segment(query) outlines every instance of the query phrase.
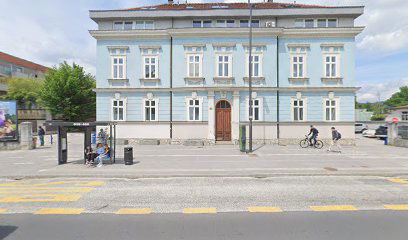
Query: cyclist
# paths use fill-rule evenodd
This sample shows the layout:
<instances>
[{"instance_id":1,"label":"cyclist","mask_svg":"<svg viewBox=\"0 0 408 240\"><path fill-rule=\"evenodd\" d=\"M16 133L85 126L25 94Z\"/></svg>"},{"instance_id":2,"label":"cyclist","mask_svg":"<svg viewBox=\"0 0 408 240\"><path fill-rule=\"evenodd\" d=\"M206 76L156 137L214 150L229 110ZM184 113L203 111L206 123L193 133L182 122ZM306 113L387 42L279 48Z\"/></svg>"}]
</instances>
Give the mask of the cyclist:
<instances>
[{"instance_id":1,"label":"cyclist","mask_svg":"<svg viewBox=\"0 0 408 240\"><path fill-rule=\"evenodd\" d=\"M317 138L319 132L312 124L310 127L310 131L308 135L309 136L310 146L314 146L316 144Z\"/></svg>"}]
</instances>

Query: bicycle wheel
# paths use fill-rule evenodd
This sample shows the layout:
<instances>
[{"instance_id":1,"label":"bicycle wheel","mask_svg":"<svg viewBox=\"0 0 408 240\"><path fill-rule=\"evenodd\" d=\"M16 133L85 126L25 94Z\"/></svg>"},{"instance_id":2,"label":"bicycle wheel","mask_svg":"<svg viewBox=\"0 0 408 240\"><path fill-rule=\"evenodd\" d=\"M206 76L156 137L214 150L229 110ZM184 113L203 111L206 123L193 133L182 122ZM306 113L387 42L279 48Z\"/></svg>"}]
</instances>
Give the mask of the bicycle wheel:
<instances>
[{"instance_id":1,"label":"bicycle wheel","mask_svg":"<svg viewBox=\"0 0 408 240\"><path fill-rule=\"evenodd\" d=\"M317 140L315 145L313 146L318 149L319 149L323 148L323 144L324 145L322 141L321 140Z\"/></svg>"},{"instance_id":2,"label":"bicycle wheel","mask_svg":"<svg viewBox=\"0 0 408 240\"><path fill-rule=\"evenodd\" d=\"M302 140L301 140L299 144L302 148L305 148L309 147L309 141L306 139Z\"/></svg>"}]
</instances>

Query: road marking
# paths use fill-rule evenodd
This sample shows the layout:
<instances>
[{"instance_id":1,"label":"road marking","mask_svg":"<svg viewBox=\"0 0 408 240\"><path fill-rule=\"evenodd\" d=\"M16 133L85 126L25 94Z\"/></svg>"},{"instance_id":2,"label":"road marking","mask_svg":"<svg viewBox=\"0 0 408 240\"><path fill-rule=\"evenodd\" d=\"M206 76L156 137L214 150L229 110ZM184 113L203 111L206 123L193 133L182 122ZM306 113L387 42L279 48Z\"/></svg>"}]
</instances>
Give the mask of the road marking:
<instances>
[{"instance_id":1,"label":"road marking","mask_svg":"<svg viewBox=\"0 0 408 240\"><path fill-rule=\"evenodd\" d=\"M408 210L408 205L384 205L385 208L392 210Z\"/></svg>"},{"instance_id":2,"label":"road marking","mask_svg":"<svg viewBox=\"0 0 408 240\"><path fill-rule=\"evenodd\" d=\"M75 194L34 194L30 195L14 195L6 196L2 198L0 198L0 202L14 203L21 202L61 202L74 201L78 201L81 197L81 195Z\"/></svg>"},{"instance_id":3,"label":"road marking","mask_svg":"<svg viewBox=\"0 0 408 240\"><path fill-rule=\"evenodd\" d=\"M14 194L17 193L36 192L62 192L77 192L84 193L92 191L95 188L85 187L75 187L57 188L39 187L29 188L25 187L3 188L0 187L0 193L10 193Z\"/></svg>"},{"instance_id":4,"label":"road marking","mask_svg":"<svg viewBox=\"0 0 408 240\"><path fill-rule=\"evenodd\" d=\"M103 181L90 181L88 182L84 182L75 184L75 186L91 187L101 186L105 184L104 183Z\"/></svg>"},{"instance_id":5,"label":"road marking","mask_svg":"<svg viewBox=\"0 0 408 240\"><path fill-rule=\"evenodd\" d=\"M74 214L80 214L85 210L82 208L43 208L33 213L36 215L40 215L57 214L71 215Z\"/></svg>"},{"instance_id":6,"label":"road marking","mask_svg":"<svg viewBox=\"0 0 408 240\"><path fill-rule=\"evenodd\" d=\"M249 207L248 210L249 212L256 213L268 213L279 212L283 212L281 208L275 207Z\"/></svg>"},{"instance_id":7,"label":"road marking","mask_svg":"<svg viewBox=\"0 0 408 240\"><path fill-rule=\"evenodd\" d=\"M184 214L213 214L217 213L217 212L216 208L184 208L183 211Z\"/></svg>"},{"instance_id":8,"label":"road marking","mask_svg":"<svg viewBox=\"0 0 408 240\"><path fill-rule=\"evenodd\" d=\"M135 215L144 214L148 214L152 213L152 209L150 208L121 208L115 213L118 214L131 214Z\"/></svg>"},{"instance_id":9,"label":"road marking","mask_svg":"<svg viewBox=\"0 0 408 240\"><path fill-rule=\"evenodd\" d=\"M310 208L314 211L357 211L358 209L351 205L333 205L331 206L310 206Z\"/></svg>"},{"instance_id":10,"label":"road marking","mask_svg":"<svg viewBox=\"0 0 408 240\"><path fill-rule=\"evenodd\" d=\"M393 178L391 179L387 179L390 181L394 183L408 184L408 179Z\"/></svg>"},{"instance_id":11,"label":"road marking","mask_svg":"<svg viewBox=\"0 0 408 240\"><path fill-rule=\"evenodd\" d=\"M22 162L23 163L12 163L15 165L31 165L35 163L27 162L26 163Z\"/></svg>"},{"instance_id":12,"label":"road marking","mask_svg":"<svg viewBox=\"0 0 408 240\"><path fill-rule=\"evenodd\" d=\"M0 208L0 214L3 213L5 213L7 210L8 209Z\"/></svg>"}]
</instances>

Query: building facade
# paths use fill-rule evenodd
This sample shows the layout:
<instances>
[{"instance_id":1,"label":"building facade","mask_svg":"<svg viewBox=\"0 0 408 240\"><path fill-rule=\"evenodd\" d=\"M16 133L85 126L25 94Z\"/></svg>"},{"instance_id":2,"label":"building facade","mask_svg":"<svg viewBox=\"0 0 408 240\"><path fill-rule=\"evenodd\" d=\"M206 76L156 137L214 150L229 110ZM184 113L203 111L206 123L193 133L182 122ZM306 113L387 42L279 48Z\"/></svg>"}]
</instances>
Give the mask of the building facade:
<instances>
[{"instance_id":1,"label":"building facade","mask_svg":"<svg viewBox=\"0 0 408 240\"><path fill-rule=\"evenodd\" d=\"M90 11L90 16L98 25L98 29L89 32L97 41L97 121L116 121L118 125L118 137L137 141L143 139L158 139L163 142L181 142L196 138L210 144L220 141L231 141L235 144L239 137L239 126L249 122L249 98L248 91L249 69L249 34L248 5L243 3L193 4L169 4L121 10ZM321 138L331 138L330 127L335 126L341 131L344 139L352 143L354 139L354 102L356 89L354 77L355 71L355 38L364 28L354 26L354 20L363 13L363 7L333 7L265 2L253 4L253 20L252 71L254 140L262 143L287 142L296 142L307 133L311 124L317 126Z\"/></svg>"}]
</instances>

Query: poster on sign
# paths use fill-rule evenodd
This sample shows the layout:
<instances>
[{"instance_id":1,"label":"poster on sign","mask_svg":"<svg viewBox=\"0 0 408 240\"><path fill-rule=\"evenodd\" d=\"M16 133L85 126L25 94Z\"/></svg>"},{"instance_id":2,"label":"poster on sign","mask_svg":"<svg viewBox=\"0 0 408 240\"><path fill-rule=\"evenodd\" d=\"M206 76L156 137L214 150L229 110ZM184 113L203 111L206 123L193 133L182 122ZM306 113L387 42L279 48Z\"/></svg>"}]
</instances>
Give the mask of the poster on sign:
<instances>
[{"instance_id":1,"label":"poster on sign","mask_svg":"<svg viewBox=\"0 0 408 240\"><path fill-rule=\"evenodd\" d=\"M14 100L0 100L0 141L14 141L18 139L18 128L17 107L17 102Z\"/></svg>"}]
</instances>

